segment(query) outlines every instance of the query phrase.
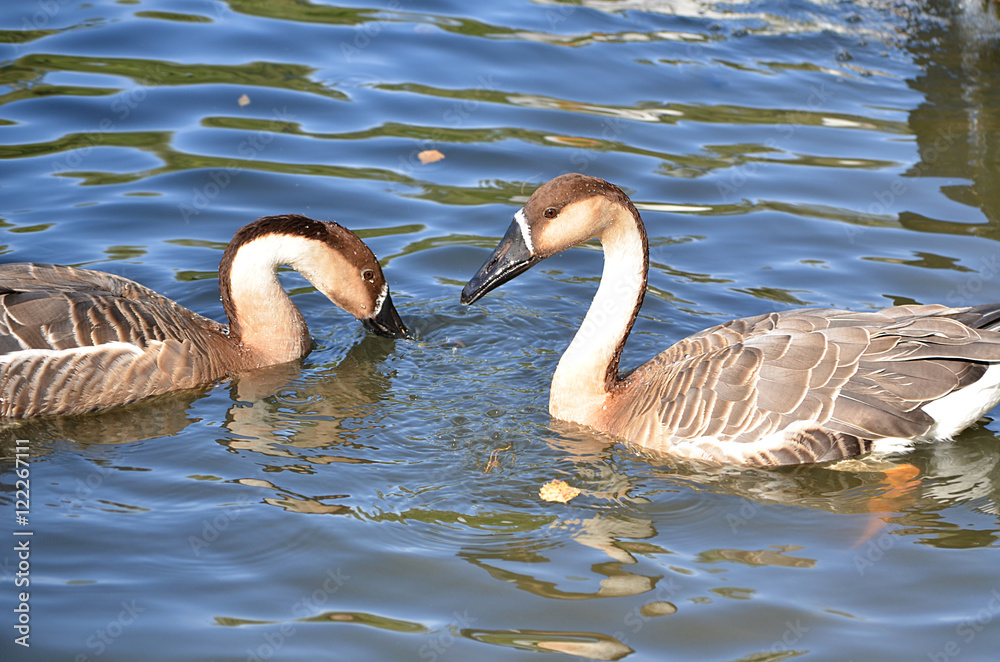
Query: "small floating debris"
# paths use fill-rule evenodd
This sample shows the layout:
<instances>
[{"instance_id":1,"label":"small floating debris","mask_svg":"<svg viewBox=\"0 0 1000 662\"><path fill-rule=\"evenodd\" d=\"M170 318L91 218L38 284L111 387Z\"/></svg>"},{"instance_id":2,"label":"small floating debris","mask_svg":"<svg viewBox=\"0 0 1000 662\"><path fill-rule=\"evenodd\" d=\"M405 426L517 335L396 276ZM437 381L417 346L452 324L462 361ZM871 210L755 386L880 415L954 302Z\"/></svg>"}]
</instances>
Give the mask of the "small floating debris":
<instances>
[{"instance_id":1,"label":"small floating debris","mask_svg":"<svg viewBox=\"0 0 1000 662\"><path fill-rule=\"evenodd\" d=\"M441 152L435 149L430 150L425 150L418 153L418 157L422 164L426 164L435 162L444 159L445 155Z\"/></svg>"},{"instance_id":2,"label":"small floating debris","mask_svg":"<svg viewBox=\"0 0 1000 662\"><path fill-rule=\"evenodd\" d=\"M240 107L245 107L251 103L250 97L244 93L239 98L237 102Z\"/></svg>"},{"instance_id":3,"label":"small floating debris","mask_svg":"<svg viewBox=\"0 0 1000 662\"><path fill-rule=\"evenodd\" d=\"M487 465L483 472L484 474L489 473L493 469L499 466L498 455L502 452L509 451L513 444L509 444L503 448L491 451Z\"/></svg>"},{"instance_id":4,"label":"small floating debris","mask_svg":"<svg viewBox=\"0 0 1000 662\"><path fill-rule=\"evenodd\" d=\"M563 480L552 480L541 487L539 491L539 497L546 501L565 503L572 499L580 494L581 490L571 486Z\"/></svg>"}]
</instances>

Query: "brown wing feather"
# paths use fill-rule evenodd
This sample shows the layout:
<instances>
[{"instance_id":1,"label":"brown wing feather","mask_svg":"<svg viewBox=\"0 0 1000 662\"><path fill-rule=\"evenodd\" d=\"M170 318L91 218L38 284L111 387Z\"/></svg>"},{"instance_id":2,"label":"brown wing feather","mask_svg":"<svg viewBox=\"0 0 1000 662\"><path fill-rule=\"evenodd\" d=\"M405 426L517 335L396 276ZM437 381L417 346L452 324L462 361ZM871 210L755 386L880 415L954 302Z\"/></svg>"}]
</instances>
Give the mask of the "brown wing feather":
<instances>
[{"instance_id":1,"label":"brown wing feather","mask_svg":"<svg viewBox=\"0 0 1000 662\"><path fill-rule=\"evenodd\" d=\"M150 341L171 338L187 340L202 336L204 332L225 333L225 326L194 313L169 299L133 281L107 273L43 264L0 264L0 350L7 352L17 349L65 349L121 341L143 346Z\"/></svg>"},{"instance_id":2,"label":"brown wing feather","mask_svg":"<svg viewBox=\"0 0 1000 662\"><path fill-rule=\"evenodd\" d=\"M0 373L0 416L19 418L53 413L76 414L105 408L178 389L192 388L204 382L201 371L205 369L203 358L190 347L190 343L170 339L163 342L154 341L141 350L132 344L116 343L96 347L59 351L32 351L19 353L3 363Z\"/></svg>"},{"instance_id":3,"label":"brown wing feather","mask_svg":"<svg viewBox=\"0 0 1000 662\"><path fill-rule=\"evenodd\" d=\"M643 445L668 451L699 437L707 438L704 454L719 460L767 464L840 459L868 451L873 440L892 437L917 438L927 433L934 421L920 407L980 379L989 363L1000 362L1000 334L974 325L1000 325L1000 311L996 306L956 310L942 306L899 306L876 312L804 309L731 321L685 338L644 365L621 382L605 418L609 431Z\"/></svg>"},{"instance_id":4,"label":"brown wing feather","mask_svg":"<svg viewBox=\"0 0 1000 662\"><path fill-rule=\"evenodd\" d=\"M0 417L24 417L47 413L78 413L111 406L176 389L192 387L224 376L233 357L222 356L229 349L225 343L211 342L211 336L224 335L227 329L132 281L110 274L51 265L16 264L0 266Z\"/></svg>"}]
</instances>

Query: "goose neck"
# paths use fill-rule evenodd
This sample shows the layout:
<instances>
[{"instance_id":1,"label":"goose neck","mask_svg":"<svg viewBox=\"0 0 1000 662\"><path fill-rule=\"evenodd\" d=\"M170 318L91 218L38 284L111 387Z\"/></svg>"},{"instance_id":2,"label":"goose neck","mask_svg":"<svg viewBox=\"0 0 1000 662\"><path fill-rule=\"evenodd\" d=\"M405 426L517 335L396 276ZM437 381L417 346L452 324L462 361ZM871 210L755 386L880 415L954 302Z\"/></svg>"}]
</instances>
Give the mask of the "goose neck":
<instances>
[{"instance_id":1,"label":"goose neck","mask_svg":"<svg viewBox=\"0 0 1000 662\"><path fill-rule=\"evenodd\" d=\"M629 208L617 207L615 218L598 237L604 248L604 266L601 282L580 328L560 360L553 379L550 400L550 413L559 418L581 422L585 412L602 407L607 397L619 381L618 373L620 357L643 300L648 275L648 248L645 230L637 210L629 204Z\"/></svg>"},{"instance_id":2,"label":"goose neck","mask_svg":"<svg viewBox=\"0 0 1000 662\"><path fill-rule=\"evenodd\" d=\"M277 268L282 265L297 266L302 254L303 238L286 235L265 235L227 252L220 266L220 284L224 308L230 322L230 337L240 345L251 367L287 362L304 356L309 347L309 332L304 318L282 286L277 275Z\"/></svg>"}]
</instances>

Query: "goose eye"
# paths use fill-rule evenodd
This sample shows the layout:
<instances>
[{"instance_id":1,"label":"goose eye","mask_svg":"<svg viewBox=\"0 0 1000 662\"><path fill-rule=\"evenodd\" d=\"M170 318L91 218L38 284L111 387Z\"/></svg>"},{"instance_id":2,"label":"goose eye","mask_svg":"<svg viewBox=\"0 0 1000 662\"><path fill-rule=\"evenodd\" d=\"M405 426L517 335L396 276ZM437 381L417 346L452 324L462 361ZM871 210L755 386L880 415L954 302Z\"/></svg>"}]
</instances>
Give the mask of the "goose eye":
<instances>
[{"instance_id":1,"label":"goose eye","mask_svg":"<svg viewBox=\"0 0 1000 662\"><path fill-rule=\"evenodd\" d=\"M365 281L372 282L374 281L374 271L371 269L366 269L361 273L362 277Z\"/></svg>"},{"instance_id":2,"label":"goose eye","mask_svg":"<svg viewBox=\"0 0 1000 662\"><path fill-rule=\"evenodd\" d=\"M544 210L543 214L545 218L550 219L554 218L558 214L558 210L553 207L549 207Z\"/></svg>"}]
</instances>

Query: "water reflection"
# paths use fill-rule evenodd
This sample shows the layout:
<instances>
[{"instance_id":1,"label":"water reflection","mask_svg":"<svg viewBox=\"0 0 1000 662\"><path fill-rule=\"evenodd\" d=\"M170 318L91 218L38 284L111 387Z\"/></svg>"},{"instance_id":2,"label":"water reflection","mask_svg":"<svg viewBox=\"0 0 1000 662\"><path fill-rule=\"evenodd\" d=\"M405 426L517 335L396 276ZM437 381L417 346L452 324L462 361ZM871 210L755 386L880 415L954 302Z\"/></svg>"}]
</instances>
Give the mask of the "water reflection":
<instances>
[{"instance_id":1,"label":"water reflection","mask_svg":"<svg viewBox=\"0 0 1000 662\"><path fill-rule=\"evenodd\" d=\"M201 388L172 392L104 412L74 416L54 416L4 422L0 434L5 444L14 439L20 438L32 440L39 450L52 447L60 442L66 442L83 447L94 445L108 446L132 443L136 441L177 435L187 427L198 420L190 412L192 404L207 393L212 387L207 385Z\"/></svg>"},{"instance_id":2,"label":"water reflection","mask_svg":"<svg viewBox=\"0 0 1000 662\"><path fill-rule=\"evenodd\" d=\"M635 651L614 637L597 633L547 631L526 629L508 630L489 630L467 629L462 631L462 635L479 642L534 652L557 652L585 659L618 660Z\"/></svg>"},{"instance_id":3,"label":"water reflection","mask_svg":"<svg viewBox=\"0 0 1000 662\"><path fill-rule=\"evenodd\" d=\"M753 550L731 549L712 549L701 553L700 560L705 563L733 562L751 566L762 566L804 568L814 568L818 564L816 559L794 556L790 554L804 548L788 544L774 549Z\"/></svg>"},{"instance_id":4,"label":"water reflection","mask_svg":"<svg viewBox=\"0 0 1000 662\"><path fill-rule=\"evenodd\" d=\"M348 419L364 419L384 397L389 385L389 377L382 372L382 365L393 349L392 343L367 334L361 341L352 347L338 364L304 373L301 360L244 373L234 378L227 387L233 401L225 415L223 426L233 434L223 442L233 450L248 450L262 455L299 460L302 468L336 462L364 463L372 460L339 455L313 454L314 450L350 444L357 434L341 431L341 422ZM175 436L200 419L191 413L193 404L216 386L210 384L194 389L172 392L106 411L76 416L54 416L4 422L0 434L6 452L16 439L31 439L36 457L63 441L83 447L94 445L110 446Z\"/></svg>"},{"instance_id":5,"label":"water reflection","mask_svg":"<svg viewBox=\"0 0 1000 662\"><path fill-rule=\"evenodd\" d=\"M482 546L467 546L459 553L460 557L481 568L499 581L515 585L520 589L538 596L552 599L571 600L618 597L643 594L653 590L659 578L630 571L625 566L636 564L636 559L625 549L626 541L652 537L655 533L651 522L632 518L590 517L582 520L562 521L535 532L540 542L545 542L549 550L497 545L485 550ZM588 571L581 573L593 577L600 576L596 589L591 591L560 589L557 581L543 578L553 570L546 564L555 563L562 580L573 573L568 566L567 557L576 558L577 554L561 549L563 542L553 546L552 535L556 535L556 541L560 541L568 530L570 540L600 551L613 559L609 562L591 564ZM669 553L653 545L643 553Z\"/></svg>"},{"instance_id":6,"label":"water reflection","mask_svg":"<svg viewBox=\"0 0 1000 662\"><path fill-rule=\"evenodd\" d=\"M909 128L916 137L921 158L907 173L908 177L964 178L968 182L942 186L942 192L957 202L982 212L991 222L1000 219L1000 169L994 166L1000 161L1000 152L995 137L1000 126L996 111L996 64L1000 51L1000 7L994 2L962 2L958 3L928 3L926 8L940 18L936 26L916 32L906 45L922 68L921 74L910 81L911 86L923 94L926 100L909 114ZM970 233L1000 241L1000 224L982 222L965 229ZM919 218L920 210L904 209ZM953 48L940 49L941 42L949 44Z\"/></svg>"},{"instance_id":7,"label":"water reflection","mask_svg":"<svg viewBox=\"0 0 1000 662\"><path fill-rule=\"evenodd\" d=\"M383 368L384 362L394 349L394 343L367 334L336 366L317 369L303 375L300 363L294 362L241 375L234 383L234 399L241 402L229 409L224 426L233 434L223 441L230 449L253 452L266 456L296 460L297 465L275 464L274 468L288 470L291 466L310 473L313 465L324 465L338 462L369 463L374 461L346 454L330 454L320 451L344 446L346 450L357 445L361 436L356 429L344 430L344 421L362 421L372 414L388 393L391 383Z\"/></svg>"}]
</instances>

